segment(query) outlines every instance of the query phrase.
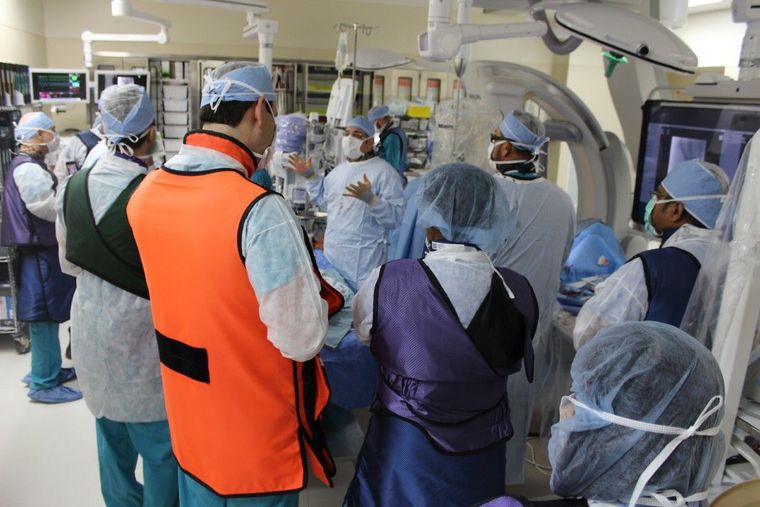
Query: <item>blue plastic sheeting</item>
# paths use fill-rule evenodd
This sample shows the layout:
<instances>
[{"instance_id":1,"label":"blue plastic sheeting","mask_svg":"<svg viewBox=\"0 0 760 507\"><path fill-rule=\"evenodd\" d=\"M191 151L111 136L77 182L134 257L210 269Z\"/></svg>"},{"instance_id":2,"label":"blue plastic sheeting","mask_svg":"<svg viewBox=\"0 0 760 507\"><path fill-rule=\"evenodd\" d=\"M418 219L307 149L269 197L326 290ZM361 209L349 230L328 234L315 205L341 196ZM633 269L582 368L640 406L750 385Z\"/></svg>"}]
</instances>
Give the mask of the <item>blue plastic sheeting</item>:
<instances>
[{"instance_id":1,"label":"blue plastic sheeting","mask_svg":"<svg viewBox=\"0 0 760 507\"><path fill-rule=\"evenodd\" d=\"M327 344L320 353L320 357L324 366L331 391L330 403L345 409L368 407L373 401L379 377L379 368L374 357L367 346L358 341L356 334L352 329L348 333L342 332L342 339L335 340L330 337L331 331L335 329L350 329L350 324L345 328L343 322L344 314L348 313L347 317L350 321L350 300L346 299L348 308L331 318ZM336 270L325 257L321 250L314 250L314 256L318 267L327 281L331 282L330 277L324 276L332 273Z\"/></svg>"},{"instance_id":2,"label":"blue plastic sheeting","mask_svg":"<svg viewBox=\"0 0 760 507\"><path fill-rule=\"evenodd\" d=\"M289 115L279 115L277 118L277 133L275 141L275 150L287 153L298 153L302 152L305 145L307 133L307 121L304 116L295 114Z\"/></svg>"},{"instance_id":3,"label":"blue plastic sheeting","mask_svg":"<svg viewBox=\"0 0 760 507\"><path fill-rule=\"evenodd\" d=\"M595 287L624 264L626 260L624 252L612 229L597 219L592 219L580 223L567 261L560 274L562 285L557 299L564 309L576 316L587 300L593 296Z\"/></svg>"}]
</instances>

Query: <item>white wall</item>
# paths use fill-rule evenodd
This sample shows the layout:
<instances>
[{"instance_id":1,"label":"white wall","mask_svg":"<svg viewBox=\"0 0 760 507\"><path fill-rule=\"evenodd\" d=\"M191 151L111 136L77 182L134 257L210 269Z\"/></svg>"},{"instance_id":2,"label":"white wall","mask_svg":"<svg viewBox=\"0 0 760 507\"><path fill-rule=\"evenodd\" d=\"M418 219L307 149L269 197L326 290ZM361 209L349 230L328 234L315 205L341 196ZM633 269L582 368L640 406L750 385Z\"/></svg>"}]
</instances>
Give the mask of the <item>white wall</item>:
<instances>
[{"instance_id":1,"label":"white wall","mask_svg":"<svg viewBox=\"0 0 760 507\"><path fill-rule=\"evenodd\" d=\"M674 31L697 55L700 67L725 67L726 74L734 78L738 78L738 65L743 37L745 32L746 25L732 22L730 10L724 10L697 14L691 14L685 27Z\"/></svg>"},{"instance_id":2,"label":"white wall","mask_svg":"<svg viewBox=\"0 0 760 507\"><path fill-rule=\"evenodd\" d=\"M44 67L47 63L46 58L43 6L43 0L0 0L0 6L2 14L0 18L0 62L28 65L33 67L38 66Z\"/></svg>"}]
</instances>

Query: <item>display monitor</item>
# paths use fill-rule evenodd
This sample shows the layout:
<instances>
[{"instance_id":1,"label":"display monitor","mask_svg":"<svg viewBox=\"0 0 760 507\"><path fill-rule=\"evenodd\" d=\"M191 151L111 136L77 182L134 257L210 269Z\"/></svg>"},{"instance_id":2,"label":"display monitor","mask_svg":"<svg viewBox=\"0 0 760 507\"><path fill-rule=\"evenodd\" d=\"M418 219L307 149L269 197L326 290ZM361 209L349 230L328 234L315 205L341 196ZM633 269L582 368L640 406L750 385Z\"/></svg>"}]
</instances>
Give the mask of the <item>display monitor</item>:
<instances>
[{"instance_id":1,"label":"display monitor","mask_svg":"<svg viewBox=\"0 0 760 507\"><path fill-rule=\"evenodd\" d=\"M33 102L52 103L85 102L89 101L89 89L86 69L52 69L34 68L30 69L31 97Z\"/></svg>"},{"instance_id":2,"label":"display monitor","mask_svg":"<svg viewBox=\"0 0 760 507\"><path fill-rule=\"evenodd\" d=\"M717 164L725 171L729 178L733 178L745 147L760 126L760 106L741 104L690 102L648 101L643 105L643 119L637 169L634 199L631 218L635 223L643 224L644 211L652 193L666 176L671 168L679 162L696 158Z\"/></svg>"},{"instance_id":3,"label":"display monitor","mask_svg":"<svg viewBox=\"0 0 760 507\"><path fill-rule=\"evenodd\" d=\"M150 93L150 75L148 71L129 71L107 70L99 70L95 72L96 90L96 95L95 99L98 100L104 89L110 86L120 84L136 84L146 89L147 93Z\"/></svg>"}]
</instances>

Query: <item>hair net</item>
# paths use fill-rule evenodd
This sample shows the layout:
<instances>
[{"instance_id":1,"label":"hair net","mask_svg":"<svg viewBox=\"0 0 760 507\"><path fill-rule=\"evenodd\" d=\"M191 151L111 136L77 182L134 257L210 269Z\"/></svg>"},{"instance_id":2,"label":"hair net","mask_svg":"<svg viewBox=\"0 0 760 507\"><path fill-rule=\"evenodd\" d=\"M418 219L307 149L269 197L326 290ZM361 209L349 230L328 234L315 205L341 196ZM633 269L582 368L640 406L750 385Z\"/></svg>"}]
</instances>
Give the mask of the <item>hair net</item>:
<instances>
[{"instance_id":1,"label":"hair net","mask_svg":"<svg viewBox=\"0 0 760 507\"><path fill-rule=\"evenodd\" d=\"M269 102L275 101L277 97L272 85L271 75L266 66L259 64L252 64L248 62L230 62L220 66L205 76L205 82L202 92L201 107L208 105L215 111L221 102L233 101L248 102L256 102L262 96Z\"/></svg>"},{"instance_id":2,"label":"hair net","mask_svg":"<svg viewBox=\"0 0 760 507\"><path fill-rule=\"evenodd\" d=\"M663 187L673 199L690 198L705 196L707 199L690 199L683 202L684 206L689 213L702 224L709 228L713 228L722 207L722 201L720 197L726 194L728 187L728 179L722 169L716 165L708 162L693 159L679 163L671 168L667 176L662 182Z\"/></svg>"},{"instance_id":3,"label":"hair net","mask_svg":"<svg viewBox=\"0 0 760 507\"><path fill-rule=\"evenodd\" d=\"M382 118L390 115L390 111L389 107L385 105L380 105L382 106L377 106L369 110L368 117L369 121L374 122Z\"/></svg>"},{"instance_id":4,"label":"hair net","mask_svg":"<svg viewBox=\"0 0 760 507\"><path fill-rule=\"evenodd\" d=\"M426 228L436 227L448 241L472 244L492 255L498 251L514 232L516 227L516 213L512 212L510 205L505 193L491 175L476 167L465 163L453 163L441 166L426 175L418 192L418 226Z\"/></svg>"},{"instance_id":5,"label":"hair net","mask_svg":"<svg viewBox=\"0 0 760 507\"><path fill-rule=\"evenodd\" d=\"M656 322L626 322L603 330L578 351L571 368L572 388L577 400L592 409L639 421L683 428L692 426L713 397L724 394L722 375L716 361L708 349L677 328ZM556 495L627 503L641 474L675 436L636 430L606 421L589 410L575 406L575 414L553 425L548 454L553 467L551 486ZM647 491L674 490L685 496L706 490L723 456L723 436L719 433L713 437L693 436L682 442L656 472L648 483ZM720 423L724 413L721 408L705 420L700 429L712 428Z\"/></svg>"},{"instance_id":6,"label":"hair net","mask_svg":"<svg viewBox=\"0 0 760 507\"><path fill-rule=\"evenodd\" d=\"M155 121L155 111L148 95L143 87L133 84L115 85L106 88L102 93L99 100L99 107L104 136L109 142L116 144L125 139L135 140L140 138Z\"/></svg>"},{"instance_id":7,"label":"hair net","mask_svg":"<svg viewBox=\"0 0 760 507\"><path fill-rule=\"evenodd\" d=\"M40 129L45 130L51 130L54 126L52 119L46 114L43 112L31 112L23 115L19 121L15 128L15 137L17 141L25 141L30 139L35 136Z\"/></svg>"},{"instance_id":8,"label":"hair net","mask_svg":"<svg viewBox=\"0 0 760 507\"><path fill-rule=\"evenodd\" d=\"M534 155L538 155L542 146L550 140L545 134L545 128L542 122L538 118L531 114L523 111L515 110L509 113L502 121L499 126L499 130L505 138L509 140L518 148L529 152Z\"/></svg>"},{"instance_id":9,"label":"hair net","mask_svg":"<svg viewBox=\"0 0 760 507\"><path fill-rule=\"evenodd\" d=\"M371 122L362 116L358 116L353 118L345 125L340 128L346 129L349 128L355 128L363 132L369 137L374 136L374 128Z\"/></svg>"}]
</instances>

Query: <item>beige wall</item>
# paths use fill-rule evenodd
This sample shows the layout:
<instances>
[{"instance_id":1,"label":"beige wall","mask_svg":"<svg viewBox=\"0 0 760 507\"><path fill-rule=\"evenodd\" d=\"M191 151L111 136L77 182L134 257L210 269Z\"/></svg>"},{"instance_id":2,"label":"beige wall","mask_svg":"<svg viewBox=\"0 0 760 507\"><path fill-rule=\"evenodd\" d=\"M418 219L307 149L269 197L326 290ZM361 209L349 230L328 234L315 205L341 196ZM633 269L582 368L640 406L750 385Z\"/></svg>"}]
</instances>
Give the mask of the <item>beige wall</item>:
<instances>
[{"instance_id":1,"label":"beige wall","mask_svg":"<svg viewBox=\"0 0 760 507\"><path fill-rule=\"evenodd\" d=\"M425 29L428 8L412 1L409 5L381 5L353 0L270 0L270 10L267 16L279 21L279 31L275 37L274 59L334 60L337 36L334 26L340 22L365 24L375 27L370 36L359 35L359 46L389 49L417 58L416 35ZM170 42L165 46L149 43L94 43L94 51L125 51L151 55L172 54L254 57L258 54L257 40L242 39L241 32L246 20L242 13L200 7L182 6L135 0L134 7L171 21ZM82 57L80 35L82 31L125 33L153 33L157 31L152 25L128 19L112 18L107 0L44 0L48 57L50 64L81 65ZM510 60L547 71L551 70L552 55L537 38L508 41L489 41L473 45L472 55L473 59ZM473 23L489 23L506 22L508 18L476 12L472 16Z\"/></svg>"},{"instance_id":2,"label":"beige wall","mask_svg":"<svg viewBox=\"0 0 760 507\"><path fill-rule=\"evenodd\" d=\"M746 29L746 24L733 23L730 9L720 11L716 11L690 15L686 26L674 31L695 53L698 57L699 67L723 67L727 76L738 78L738 65L743 37Z\"/></svg>"},{"instance_id":3,"label":"beige wall","mask_svg":"<svg viewBox=\"0 0 760 507\"><path fill-rule=\"evenodd\" d=\"M352 1L291 0L270 0L270 10L267 16L279 21L279 31L275 37L274 58L333 60L337 41L334 25L339 22L364 23L377 27L369 37L359 35L359 47L381 47L413 55L416 45L416 32L424 29L427 9L414 6L380 6ZM152 44L94 43L94 51L130 51L154 55L169 54L191 54L209 56L236 56L257 57L259 43L254 39L243 39L241 33L246 20L243 13L199 7L174 5L134 0L134 7L171 21L170 40L166 46ZM46 30L51 60L82 58L80 35L82 31L125 33L153 33L157 31L152 25L131 20L111 17L107 0L45 0ZM69 41L77 41L79 49L74 48Z\"/></svg>"},{"instance_id":4,"label":"beige wall","mask_svg":"<svg viewBox=\"0 0 760 507\"><path fill-rule=\"evenodd\" d=\"M0 0L0 41L0 61L7 63L22 64L32 66L46 66L47 62L44 31L43 0Z\"/></svg>"},{"instance_id":5,"label":"beige wall","mask_svg":"<svg viewBox=\"0 0 760 507\"><path fill-rule=\"evenodd\" d=\"M279 31L275 37L273 57L279 59L334 61L338 35L334 28L338 22L365 24L376 27L370 36L359 35L359 47L390 49L419 60L416 48L416 35L425 29L427 16L426 1L381 5L369 1L341 0L269 0L270 10L267 16L279 21ZM122 52L153 56L166 55L199 55L203 56L256 58L258 54L258 40L243 39L241 33L246 20L243 13L199 7L171 5L154 1L132 0L135 8L171 21L170 40L165 46L152 43L93 43L94 52ZM80 36L82 31L122 33L157 33L157 27L130 19L112 18L108 0L39 0L44 5L47 60L50 67L83 67L82 45ZM472 59L513 61L547 72L552 72L553 56L538 38L506 41L491 41L479 43L472 47ZM56 118L59 128L84 126L84 106L73 106L69 112ZM472 16L472 23L497 23L526 18L483 14L476 10Z\"/></svg>"}]
</instances>

